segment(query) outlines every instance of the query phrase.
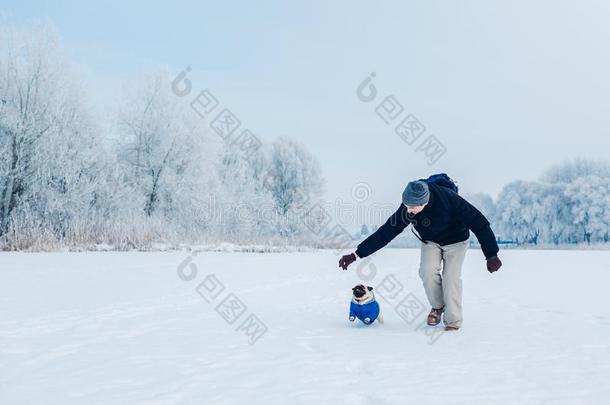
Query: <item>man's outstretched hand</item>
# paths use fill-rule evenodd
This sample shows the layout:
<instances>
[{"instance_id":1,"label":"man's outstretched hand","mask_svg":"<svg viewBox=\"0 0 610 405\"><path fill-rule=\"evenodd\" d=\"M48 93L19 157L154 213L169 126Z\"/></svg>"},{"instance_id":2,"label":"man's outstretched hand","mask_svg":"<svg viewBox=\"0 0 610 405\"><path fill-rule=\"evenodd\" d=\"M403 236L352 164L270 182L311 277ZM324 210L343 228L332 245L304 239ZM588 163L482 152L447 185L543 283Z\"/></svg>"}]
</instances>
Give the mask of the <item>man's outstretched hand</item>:
<instances>
[{"instance_id":1,"label":"man's outstretched hand","mask_svg":"<svg viewBox=\"0 0 610 405\"><path fill-rule=\"evenodd\" d=\"M487 270L491 273L492 273L498 270L502 265L502 263L500 259L496 256L492 256L487 259Z\"/></svg>"},{"instance_id":2,"label":"man's outstretched hand","mask_svg":"<svg viewBox=\"0 0 610 405\"><path fill-rule=\"evenodd\" d=\"M350 253L352 254L342 256L342 257L339 261L339 265L343 270L347 270L348 266L352 263L357 260L355 253Z\"/></svg>"}]
</instances>

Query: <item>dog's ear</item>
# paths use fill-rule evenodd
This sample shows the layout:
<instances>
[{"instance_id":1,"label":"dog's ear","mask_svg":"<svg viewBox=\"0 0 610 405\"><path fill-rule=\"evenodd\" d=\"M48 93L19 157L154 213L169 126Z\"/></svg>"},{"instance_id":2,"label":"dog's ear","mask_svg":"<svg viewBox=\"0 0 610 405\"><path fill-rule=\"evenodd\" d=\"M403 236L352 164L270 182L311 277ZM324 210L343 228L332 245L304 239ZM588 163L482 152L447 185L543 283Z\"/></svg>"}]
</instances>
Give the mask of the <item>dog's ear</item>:
<instances>
[{"instance_id":1,"label":"dog's ear","mask_svg":"<svg viewBox=\"0 0 610 405\"><path fill-rule=\"evenodd\" d=\"M369 286L367 286L368 291L372 291L373 289L373 287Z\"/></svg>"}]
</instances>

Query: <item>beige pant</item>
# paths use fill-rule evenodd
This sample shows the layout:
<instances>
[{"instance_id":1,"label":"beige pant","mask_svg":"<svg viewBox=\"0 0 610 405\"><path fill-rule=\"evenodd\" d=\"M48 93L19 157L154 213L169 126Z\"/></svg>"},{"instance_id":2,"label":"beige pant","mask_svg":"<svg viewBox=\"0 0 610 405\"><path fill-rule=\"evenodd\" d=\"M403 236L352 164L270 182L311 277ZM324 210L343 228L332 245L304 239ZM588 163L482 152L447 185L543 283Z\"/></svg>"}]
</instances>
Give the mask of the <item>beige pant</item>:
<instances>
[{"instance_id":1,"label":"beige pant","mask_svg":"<svg viewBox=\"0 0 610 405\"><path fill-rule=\"evenodd\" d=\"M468 245L468 241L442 246L430 241L421 244L421 257L419 273L428 299L432 307L437 309L445 307L444 320L445 325L460 327L462 323L462 283L461 274L462 266ZM441 260L443 264L441 273Z\"/></svg>"}]
</instances>

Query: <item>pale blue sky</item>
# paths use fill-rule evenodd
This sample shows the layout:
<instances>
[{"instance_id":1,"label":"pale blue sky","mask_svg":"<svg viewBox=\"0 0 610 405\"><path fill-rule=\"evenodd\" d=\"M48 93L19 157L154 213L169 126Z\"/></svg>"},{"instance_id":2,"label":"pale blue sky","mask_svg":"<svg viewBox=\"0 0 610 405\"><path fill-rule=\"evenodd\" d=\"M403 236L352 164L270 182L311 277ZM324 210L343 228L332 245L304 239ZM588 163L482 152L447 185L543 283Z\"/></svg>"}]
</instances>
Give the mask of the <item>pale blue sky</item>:
<instances>
[{"instance_id":1,"label":"pale blue sky","mask_svg":"<svg viewBox=\"0 0 610 405\"><path fill-rule=\"evenodd\" d=\"M516 179L535 179L546 166L573 157L610 158L609 128L610 60L610 5L602 1L427 1L415 2L315 1L133 2L23 1L5 1L1 7L20 25L27 25L34 19L50 19L77 62L85 66L88 90L101 109L110 109L124 82L140 74L162 67L177 72L190 65L195 89L210 88L251 130L265 140L284 135L300 139L320 159L327 182L327 199L348 198L355 183L368 182L372 191L371 202L398 204L403 187L409 180L444 170L459 181L465 192L487 192L495 196L506 182ZM392 94L447 146L447 152L433 167L427 166L425 157L403 141L374 114L374 106L356 99L355 88L373 70L377 75L375 83L381 96Z\"/></svg>"}]
</instances>

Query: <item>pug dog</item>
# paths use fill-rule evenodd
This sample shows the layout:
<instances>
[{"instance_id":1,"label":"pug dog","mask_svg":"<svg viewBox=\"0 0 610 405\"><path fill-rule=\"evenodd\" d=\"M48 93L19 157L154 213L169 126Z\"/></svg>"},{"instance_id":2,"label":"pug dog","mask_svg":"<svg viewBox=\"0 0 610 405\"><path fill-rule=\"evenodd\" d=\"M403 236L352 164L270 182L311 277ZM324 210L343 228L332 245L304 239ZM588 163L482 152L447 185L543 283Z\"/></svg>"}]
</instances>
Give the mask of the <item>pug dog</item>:
<instances>
[{"instance_id":1,"label":"pug dog","mask_svg":"<svg viewBox=\"0 0 610 405\"><path fill-rule=\"evenodd\" d=\"M352 288L352 298L350 303L349 320L350 322L354 322L356 318L368 325L373 323L376 320L383 324L383 318L381 314L379 305L375 298L373 291L373 287L360 284Z\"/></svg>"}]
</instances>

